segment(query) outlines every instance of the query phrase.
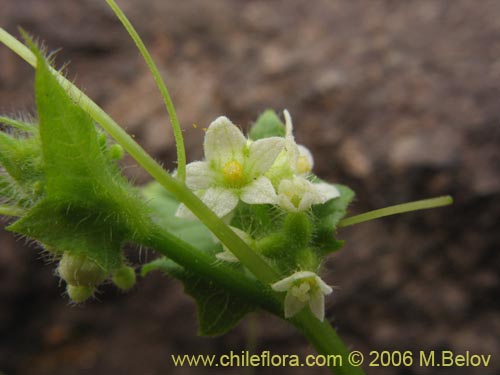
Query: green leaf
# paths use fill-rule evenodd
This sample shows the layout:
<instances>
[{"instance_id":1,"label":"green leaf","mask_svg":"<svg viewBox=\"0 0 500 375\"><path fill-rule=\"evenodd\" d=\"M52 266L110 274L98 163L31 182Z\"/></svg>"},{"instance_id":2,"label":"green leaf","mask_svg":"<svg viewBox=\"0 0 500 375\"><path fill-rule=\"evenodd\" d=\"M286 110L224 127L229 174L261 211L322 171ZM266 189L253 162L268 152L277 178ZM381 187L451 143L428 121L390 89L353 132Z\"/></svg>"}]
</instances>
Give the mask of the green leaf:
<instances>
[{"instance_id":1,"label":"green leaf","mask_svg":"<svg viewBox=\"0 0 500 375\"><path fill-rule=\"evenodd\" d=\"M139 239L147 235L149 228L153 225L148 216L148 210L138 193L120 174L115 162L109 159L107 151L99 141L99 135L92 120L68 95L58 82L39 50L28 39L28 43L37 57L37 66L35 80L35 89L45 180L45 195L26 215L12 225L8 229L35 239L58 252L70 252L83 255L94 261L106 271L111 271L120 266L122 259L120 248L125 241Z\"/></svg>"},{"instance_id":2,"label":"green leaf","mask_svg":"<svg viewBox=\"0 0 500 375\"><path fill-rule=\"evenodd\" d=\"M28 136L20 136L17 138L12 135L0 132L0 164L16 183L18 189L22 191L22 194L32 190L33 184L44 179L43 174L43 162L41 154L41 145L39 136L37 130Z\"/></svg>"},{"instance_id":3,"label":"green leaf","mask_svg":"<svg viewBox=\"0 0 500 375\"><path fill-rule=\"evenodd\" d=\"M348 206L355 196L354 192L348 187L343 185L335 184L335 186L340 193L340 197L333 199L322 205L313 206L313 212L315 223L314 243L316 248L318 248L323 255L326 255L339 249L342 247L344 242L336 239L334 235L335 231L340 220L346 215Z\"/></svg>"},{"instance_id":4,"label":"green leaf","mask_svg":"<svg viewBox=\"0 0 500 375\"><path fill-rule=\"evenodd\" d=\"M196 220L188 220L179 218L175 216L179 203L172 194L171 194L157 182L153 182L142 188L142 192L148 201L148 205L152 211L152 215L156 223L162 228L173 234L182 240L189 243L197 249L209 252L221 251L221 246L216 242L208 229L200 222Z\"/></svg>"},{"instance_id":5,"label":"green leaf","mask_svg":"<svg viewBox=\"0 0 500 375\"><path fill-rule=\"evenodd\" d=\"M259 139L276 136L285 137L285 127L284 125L274 110L268 109L260 115L255 123L252 127L249 133L249 138L254 141Z\"/></svg>"},{"instance_id":6,"label":"green leaf","mask_svg":"<svg viewBox=\"0 0 500 375\"><path fill-rule=\"evenodd\" d=\"M159 270L182 281L186 293L193 297L196 300L199 326L198 333L205 336L216 336L224 334L235 326L247 313L257 310L256 306L250 303L244 298L227 292L223 287L212 281L206 279L186 270L174 262L166 258L160 258L144 266L141 272L143 276L154 270Z\"/></svg>"}]
</instances>

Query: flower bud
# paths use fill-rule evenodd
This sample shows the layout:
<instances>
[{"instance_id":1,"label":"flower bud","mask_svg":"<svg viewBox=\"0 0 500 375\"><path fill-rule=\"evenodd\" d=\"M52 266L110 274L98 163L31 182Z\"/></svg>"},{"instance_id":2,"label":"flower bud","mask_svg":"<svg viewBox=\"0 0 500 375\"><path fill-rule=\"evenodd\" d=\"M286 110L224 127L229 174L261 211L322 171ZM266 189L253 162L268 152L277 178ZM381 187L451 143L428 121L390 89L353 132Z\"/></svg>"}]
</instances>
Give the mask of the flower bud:
<instances>
[{"instance_id":1,"label":"flower bud","mask_svg":"<svg viewBox=\"0 0 500 375\"><path fill-rule=\"evenodd\" d=\"M125 152L122 146L118 144L113 144L113 145L109 147L108 154L109 158L112 160L119 160L123 158L125 153Z\"/></svg>"},{"instance_id":2,"label":"flower bud","mask_svg":"<svg viewBox=\"0 0 500 375\"><path fill-rule=\"evenodd\" d=\"M65 280L69 284L73 286L94 286L103 282L107 278L107 273L97 264L83 255L72 255L65 252L60 261L57 271L61 278Z\"/></svg>"},{"instance_id":3,"label":"flower bud","mask_svg":"<svg viewBox=\"0 0 500 375\"><path fill-rule=\"evenodd\" d=\"M94 287L86 286L77 286L69 284L67 286L67 293L69 297L73 302L78 303L84 302L86 300L92 296L94 292Z\"/></svg>"},{"instance_id":4,"label":"flower bud","mask_svg":"<svg viewBox=\"0 0 500 375\"><path fill-rule=\"evenodd\" d=\"M289 213L286 218L284 223L284 227L285 233L291 244L298 248L303 247L308 245L311 239L312 235L312 227L311 222L309 218L306 213L300 212L295 213Z\"/></svg>"},{"instance_id":5,"label":"flower bud","mask_svg":"<svg viewBox=\"0 0 500 375\"><path fill-rule=\"evenodd\" d=\"M112 280L115 285L119 288L123 290L127 290L131 288L135 285L136 281L136 276L135 271L132 267L128 266L123 266L113 274Z\"/></svg>"}]
</instances>

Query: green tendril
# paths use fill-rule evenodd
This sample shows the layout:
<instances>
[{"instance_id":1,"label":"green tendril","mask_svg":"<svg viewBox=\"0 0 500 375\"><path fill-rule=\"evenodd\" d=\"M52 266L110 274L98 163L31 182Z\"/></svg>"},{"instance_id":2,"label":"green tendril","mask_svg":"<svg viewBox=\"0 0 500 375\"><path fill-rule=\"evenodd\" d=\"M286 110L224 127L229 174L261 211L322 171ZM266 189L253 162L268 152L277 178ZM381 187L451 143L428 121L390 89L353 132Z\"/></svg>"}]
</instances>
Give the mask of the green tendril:
<instances>
[{"instance_id":1,"label":"green tendril","mask_svg":"<svg viewBox=\"0 0 500 375\"><path fill-rule=\"evenodd\" d=\"M346 227L388 216L414 211L435 208L449 205L453 203L453 198L449 195L440 197L416 201L391 206L371 211L358 215L346 218L340 221L338 226L339 228Z\"/></svg>"},{"instance_id":2,"label":"green tendril","mask_svg":"<svg viewBox=\"0 0 500 375\"><path fill-rule=\"evenodd\" d=\"M149 68L160 92L169 115L173 130L177 151L177 177L183 182L185 181L186 173L186 159L185 150L181 127L176 113L175 108L166 86L161 77L160 73L149 52L135 29L124 13L119 7L114 0L105 0L120 21L133 40Z\"/></svg>"}]
</instances>

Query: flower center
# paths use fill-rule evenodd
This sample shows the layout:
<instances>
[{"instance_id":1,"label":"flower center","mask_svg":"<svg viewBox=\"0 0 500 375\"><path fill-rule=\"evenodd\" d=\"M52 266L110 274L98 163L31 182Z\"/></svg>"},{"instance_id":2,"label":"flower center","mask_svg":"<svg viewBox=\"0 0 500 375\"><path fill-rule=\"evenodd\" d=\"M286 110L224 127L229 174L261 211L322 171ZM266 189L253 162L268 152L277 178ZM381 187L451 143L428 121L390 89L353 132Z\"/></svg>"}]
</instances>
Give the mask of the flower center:
<instances>
[{"instance_id":1,"label":"flower center","mask_svg":"<svg viewBox=\"0 0 500 375\"><path fill-rule=\"evenodd\" d=\"M298 193L298 192L290 190L290 191L285 192L285 194L293 205L298 208L302 199L301 195L299 194Z\"/></svg>"},{"instance_id":2,"label":"flower center","mask_svg":"<svg viewBox=\"0 0 500 375\"><path fill-rule=\"evenodd\" d=\"M226 182L232 185L238 185L242 182L243 176L243 168L241 164L237 161L233 160L226 163L223 168L223 172L224 178Z\"/></svg>"},{"instance_id":3,"label":"flower center","mask_svg":"<svg viewBox=\"0 0 500 375\"><path fill-rule=\"evenodd\" d=\"M294 286L291 288L291 292L299 301L304 302L308 301L310 298L309 292L310 294L311 287L310 283L306 281L307 282L302 282L301 284Z\"/></svg>"},{"instance_id":4,"label":"flower center","mask_svg":"<svg viewBox=\"0 0 500 375\"><path fill-rule=\"evenodd\" d=\"M306 156L302 155L301 154L298 158L296 165L297 172L300 174L303 174L311 172L312 167L311 164Z\"/></svg>"}]
</instances>

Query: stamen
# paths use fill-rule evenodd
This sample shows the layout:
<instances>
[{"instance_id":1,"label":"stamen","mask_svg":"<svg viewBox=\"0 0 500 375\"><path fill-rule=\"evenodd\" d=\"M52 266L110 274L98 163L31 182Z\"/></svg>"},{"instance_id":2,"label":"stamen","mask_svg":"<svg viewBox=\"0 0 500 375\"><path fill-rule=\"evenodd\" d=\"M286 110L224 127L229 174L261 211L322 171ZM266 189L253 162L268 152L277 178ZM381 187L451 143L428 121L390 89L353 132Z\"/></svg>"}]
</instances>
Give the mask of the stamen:
<instances>
[{"instance_id":1,"label":"stamen","mask_svg":"<svg viewBox=\"0 0 500 375\"><path fill-rule=\"evenodd\" d=\"M223 170L224 177L226 181L227 182L231 184L235 184L240 183L243 177L243 168L241 164L237 161L233 160L228 162L224 165Z\"/></svg>"}]
</instances>

